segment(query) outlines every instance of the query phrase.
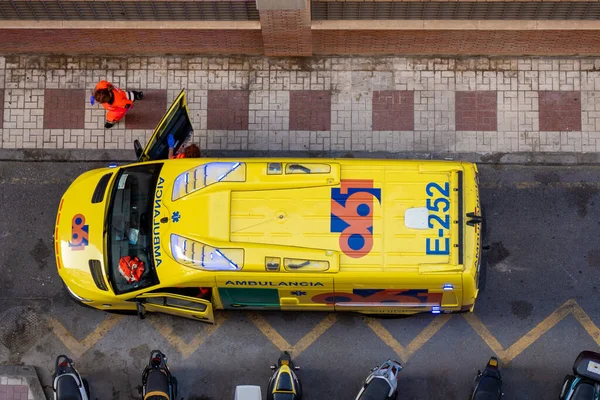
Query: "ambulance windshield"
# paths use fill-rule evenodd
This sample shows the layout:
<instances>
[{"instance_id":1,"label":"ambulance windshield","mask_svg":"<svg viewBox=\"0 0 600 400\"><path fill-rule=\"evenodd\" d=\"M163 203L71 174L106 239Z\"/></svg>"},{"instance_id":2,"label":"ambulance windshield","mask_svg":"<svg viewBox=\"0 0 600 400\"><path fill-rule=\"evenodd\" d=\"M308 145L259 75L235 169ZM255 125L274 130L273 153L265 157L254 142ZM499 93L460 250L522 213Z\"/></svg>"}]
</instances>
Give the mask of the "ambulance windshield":
<instances>
[{"instance_id":1,"label":"ambulance windshield","mask_svg":"<svg viewBox=\"0 0 600 400\"><path fill-rule=\"evenodd\" d=\"M122 294L158 284L153 256L154 248L152 229L155 199L162 163L123 168L117 176L112 191L105 228L108 259L109 276L114 290L116 294Z\"/></svg>"}]
</instances>

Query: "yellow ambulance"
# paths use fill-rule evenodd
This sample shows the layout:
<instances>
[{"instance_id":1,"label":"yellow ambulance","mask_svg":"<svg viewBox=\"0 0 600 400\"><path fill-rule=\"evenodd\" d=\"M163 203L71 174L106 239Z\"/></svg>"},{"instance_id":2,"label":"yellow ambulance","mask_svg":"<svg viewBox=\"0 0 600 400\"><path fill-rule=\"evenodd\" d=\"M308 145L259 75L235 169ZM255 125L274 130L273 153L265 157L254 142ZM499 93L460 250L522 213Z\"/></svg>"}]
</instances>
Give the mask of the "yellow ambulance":
<instances>
[{"instance_id":1,"label":"yellow ambulance","mask_svg":"<svg viewBox=\"0 0 600 400\"><path fill-rule=\"evenodd\" d=\"M144 317L147 312L160 312L213 322L213 309L343 311L377 314L447 313L472 310L480 285L482 222L476 165L465 162L309 158L168 159L167 135L174 132L178 149L193 132L183 91L168 111L145 148L136 142L137 163L88 171L74 181L60 201L54 234L57 270L71 296L83 304L106 311L130 311Z\"/></svg>"}]
</instances>

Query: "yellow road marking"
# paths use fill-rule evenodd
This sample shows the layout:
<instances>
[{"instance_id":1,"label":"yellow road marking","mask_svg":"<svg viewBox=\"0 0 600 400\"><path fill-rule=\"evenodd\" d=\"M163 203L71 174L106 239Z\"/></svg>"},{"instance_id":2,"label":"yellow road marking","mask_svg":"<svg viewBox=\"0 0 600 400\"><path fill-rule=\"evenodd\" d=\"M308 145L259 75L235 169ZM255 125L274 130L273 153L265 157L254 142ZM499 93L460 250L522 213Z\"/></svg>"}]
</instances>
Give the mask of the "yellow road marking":
<instances>
[{"instance_id":1,"label":"yellow road marking","mask_svg":"<svg viewBox=\"0 0 600 400\"><path fill-rule=\"evenodd\" d=\"M215 313L215 324L203 324L203 328L202 331L195 335L189 343L187 343L177 335L171 325L166 322L163 315L159 314L150 316L149 321L162 336L166 339L168 343L182 355L183 359L186 359L196 351L200 345L218 329L224 321L226 317L223 313Z\"/></svg>"},{"instance_id":2,"label":"yellow road marking","mask_svg":"<svg viewBox=\"0 0 600 400\"><path fill-rule=\"evenodd\" d=\"M248 316L251 321L280 351L290 351L295 358L311 345L326 331L335 323L336 319L335 314L330 314L322 320L307 334L294 345L290 345L262 316L256 313L248 313Z\"/></svg>"},{"instance_id":3,"label":"yellow road marking","mask_svg":"<svg viewBox=\"0 0 600 400\"><path fill-rule=\"evenodd\" d=\"M396 354L400 357L400 361L405 362L426 343L448 322L452 315L439 315L421 331L406 347L402 346L378 320L373 318L367 318L366 321L367 325L373 330L378 337L384 341L387 345L393 349Z\"/></svg>"},{"instance_id":4,"label":"yellow road marking","mask_svg":"<svg viewBox=\"0 0 600 400\"><path fill-rule=\"evenodd\" d=\"M579 305L574 301L573 314L580 323L592 338L596 342L599 347L600 345L600 329L595 325L591 319Z\"/></svg>"},{"instance_id":5,"label":"yellow road marking","mask_svg":"<svg viewBox=\"0 0 600 400\"><path fill-rule=\"evenodd\" d=\"M67 348L72 356L76 358L80 357L93 346L117 324L123 316L119 315L109 315L103 322L98 325L96 329L81 341L77 340L58 320L52 317L49 320L49 324L54 333Z\"/></svg>"},{"instance_id":6,"label":"yellow road marking","mask_svg":"<svg viewBox=\"0 0 600 400\"><path fill-rule=\"evenodd\" d=\"M574 299L567 301L512 345L505 349L480 319L474 314L465 314L464 317L469 324L504 364L508 364L516 357L567 316L572 314L596 343L600 346L600 329ZM440 315L429 324L406 347L402 346L378 320L371 318L366 318L366 323L377 335L380 339L396 352L402 362L405 362L436 334L450 319L452 315ZM310 346L337 321L334 313L330 314L322 320L305 336L292 346L260 315L256 313L249 313L249 318L268 339L281 351L289 349L296 357ZM73 357L80 357L92 347L118 323L122 317L118 315L109 315L97 328L84 339L79 342L57 319L50 317L49 324L53 332L65 346ZM184 359L192 355L203 342L215 332L225 319L226 315L222 313L215 313L215 325L205 325L203 330L199 333L188 343L184 342L166 322L160 315L150 316L149 321L168 342L174 348L181 353Z\"/></svg>"},{"instance_id":7,"label":"yellow road marking","mask_svg":"<svg viewBox=\"0 0 600 400\"><path fill-rule=\"evenodd\" d=\"M577 320L592 337L600 347L600 329L596 326L585 312L577 303L574 299L570 299L542 321L516 342L507 349L504 349L498 341L484 324L475 314L465 314L464 317L473 328L492 350L502 361L506 365L557 324L569 314L573 314Z\"/></svg>"}]
</instances>

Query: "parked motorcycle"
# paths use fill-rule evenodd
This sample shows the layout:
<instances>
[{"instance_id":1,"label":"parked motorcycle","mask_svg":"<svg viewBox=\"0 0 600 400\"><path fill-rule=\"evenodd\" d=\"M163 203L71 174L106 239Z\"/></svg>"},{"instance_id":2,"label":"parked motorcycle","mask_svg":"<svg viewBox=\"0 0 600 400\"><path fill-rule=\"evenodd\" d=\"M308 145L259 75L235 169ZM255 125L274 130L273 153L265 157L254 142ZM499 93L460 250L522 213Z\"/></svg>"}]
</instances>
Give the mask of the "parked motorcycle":
<instances>
[{"instance_id":1,"label":"parked motorcycle","mask_svg":"<svg viewBox=\"0 0 600 400\"><path fill-rule=\"evenodd\" d=\"M483 371L478 371L477 375L474 381L472 393L468 400L499 400L503 398L504 394L502 388L502 380L499 368L499 364L497 358L491 357Z\"/></svg>"},{"instance_id":2,"label":"parked motorcycle","mask_svg":"<svg viewBox=\"0 0 600 400\"><path fill-rule=\"evenodd\" d=\"M398 377L399 373L403 368L399 362L387 360L381 366L377 366L371 369L371 373L366 379L355 400L389 400L396 399L398 394L397 390L398 384Z\"/></svg>"},{"instance_id":3,"label":"parked motorcycle","mask_svg":"<svg viewBox=\"0 0 600 400\"><path fill-rule=\"evenodd\" d=\"M74 368L72 360L65 355L59 355L56 360L55 367L55 371L52 378L52 384L54 395L54 400L88 400L90 397L89 386L87 381L83 379L76 369Z\"/></svg>"},{"instance_id":4,"label":"parked motorcycle","mask_svg":"<svg viewBox=\"0 0 600 400\"><path fill-rule=\"evenodd\" d=\"M560 400L595 400L600 398L600 353L589 351L583 351L577 357L573 365L573 375L566 375L560 395Z\"/></svg>"},{"instance_id":5,"label":"parked motorcycle","mask_svg":"<svg viewBox=\"0 0 600 400\"><path fill-rule=\"evenodd\" d=\"M152 350L149 362L145 368L142 375L143 393L143 400L175 400L177 397L177 380L171 373L167 364L167 358L160 350Z\"/></svg>"},{"instance_id":6,"label":"parked motorcycle","mask_svg":"<svg viewBox=\"0 0 600 400\"><path fill-rule=\"evenodd\" d=\"M284 351L279 358L277 365L272 365L270 368L275 371L269 381L267 392L267 400L302 400L302 386L295 372L301 368L295 366L291 358L291 355L286 351Z\"/></svg>"}]
</instances>

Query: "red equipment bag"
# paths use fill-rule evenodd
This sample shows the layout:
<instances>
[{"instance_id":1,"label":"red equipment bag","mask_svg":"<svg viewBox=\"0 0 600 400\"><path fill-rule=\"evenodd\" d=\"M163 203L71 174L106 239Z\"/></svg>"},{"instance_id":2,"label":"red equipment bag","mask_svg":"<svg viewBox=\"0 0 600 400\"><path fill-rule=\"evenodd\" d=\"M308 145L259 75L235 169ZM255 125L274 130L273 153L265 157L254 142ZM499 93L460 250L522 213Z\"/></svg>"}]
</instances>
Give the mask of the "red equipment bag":
<instances>
[{"instance_id":1,"label":"red equipment bag","mask_svg":"<svg viewBox=\"0 0 600 400\"><path fill-rule=\"evenodd\" d=\"M139 282L144 271L145 270L143 261L140 261L138 257L123 256L125 257L121 257L119 264L119 272L129 284L130 283Z\"/></svg>"}]
</instances>

